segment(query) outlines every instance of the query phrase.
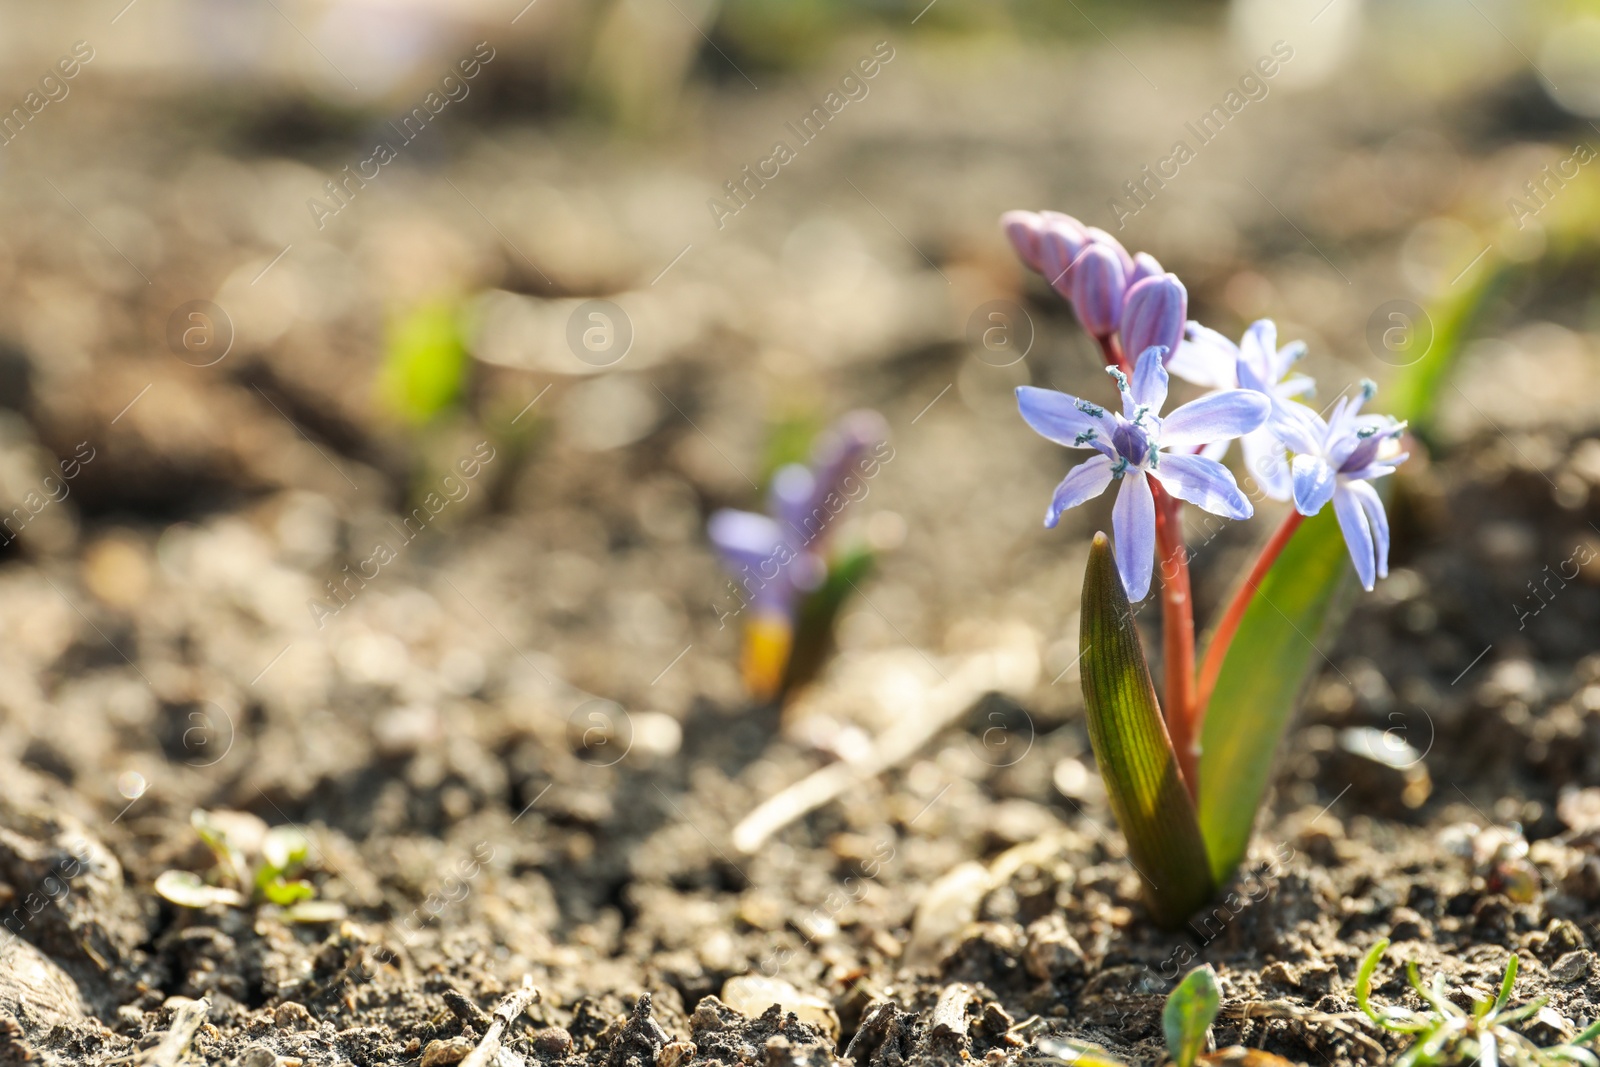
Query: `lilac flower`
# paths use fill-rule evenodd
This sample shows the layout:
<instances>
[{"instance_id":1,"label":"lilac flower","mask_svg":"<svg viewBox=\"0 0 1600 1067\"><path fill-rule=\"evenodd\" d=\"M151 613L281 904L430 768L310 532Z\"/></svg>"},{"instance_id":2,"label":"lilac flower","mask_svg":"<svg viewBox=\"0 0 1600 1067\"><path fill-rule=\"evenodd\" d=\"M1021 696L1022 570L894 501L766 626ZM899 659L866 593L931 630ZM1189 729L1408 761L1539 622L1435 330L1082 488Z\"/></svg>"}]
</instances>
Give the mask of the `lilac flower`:
<instances>
[{"instance_id":1,"label":"lilac flower","mask_svg":"<svg viewBox=\"0 0 1600 1067\"><path fill-rule=\"evenodd\" d=\"M1132 382L1117 368L1108 368L1122 395L1122 414L1108 411L1092 403L1057 391L1024 386L1017 390L1019 410L1030 427L1048 439L1068 447L1092 449L1099 453L1071 470L1056 489L1045 519L1046 527L1054 527L1065 510L1100 495L1114 479L1123 481L1113 511L1116 562L1131 600L1138 601L1149 592L1155 549L1155 510L1148 477L1153 477L1173 496L1230 519L1248 519L1254 509L1226 468L1212 459L1190 453L1195 446L1243 435L1259 428L1269 416L1271 403L1258 393L1237 389L1215 393L1184 405L1161 418L1169 381L1162 348L1149 348L1138 358Z\"/></svg>"},{"instance_id":2,"label":"lilac flower","mask_svg":"<svg viewBox=\"0 0 1600 1067\"><path fill-rule=\"evenodd\" d=\"M856 495L861 479L851 471L869 448L887 439L888 428L881 415L868 410L848 413L816 442L809 465L794 463L780 468L771 479L767 515L724 508L711 515L707 533L727 568L743 586L757 615L790 619L803 595L817 588L827 575L826 544L835 518Z\"/></svg>"},{"instance_id":3,"label":"lilac flower","mask_svg":"<svg viewBox=\"0 0 1600 1067\"><path fill-rule=\"evenodd\" d=\"M1364 380L1359 398L1340 398L1328 420L1302 405L1282 405L1272 416L1273 430L1295 454L1291 465L1294 506L1303 516L1317 514L1330 499L1363 588L1372 591L1376 577L1387 577L1390 534L1383 503L1369 481L1393 472L1408 456L1400 451L1396 440L1406 427L1389 416L1362 416L1359 409L1376 393L1373 383Z\"/></svg>"},{"instance_id":4,"label":"lilac flower","mask_svg":"<svg viewBox=\"0 0 1600 1067\"><path fill-rule=\"evenodd\" d=\"M1304 374L1288 374L1291 367L1305 355L1306 345L1300 341L1278 348L1276 327L1271 320L1263 319L1251 324L1237 346L1219 333L1191 320L1186 326L1185 339L1168 365L1169 371L1194 384L1218 389L1245 388L1268 395L1275 409L1314 392L1315 382ZM1246 466L1270 499L1288 501L1291 491L1290 470L1285 446L1269 424L1240 440ZM1204 453L1212 458L1221 459L1227 448L1225 443Z\"/></svg>"}]
</instances>

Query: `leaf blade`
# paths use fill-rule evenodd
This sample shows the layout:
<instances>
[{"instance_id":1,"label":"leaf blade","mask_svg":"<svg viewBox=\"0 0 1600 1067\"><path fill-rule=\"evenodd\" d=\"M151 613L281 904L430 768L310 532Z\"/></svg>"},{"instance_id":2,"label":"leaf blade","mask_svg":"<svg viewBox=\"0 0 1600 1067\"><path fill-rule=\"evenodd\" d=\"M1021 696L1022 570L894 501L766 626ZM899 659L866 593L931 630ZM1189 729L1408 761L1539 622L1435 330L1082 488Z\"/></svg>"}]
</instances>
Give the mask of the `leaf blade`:
<instances>
[{"instance_id":1,"label":"leaf blade","mask_svg":"<svg viewBox=\"0 0 1600 1067\"><path fill-rule=\"evenodd\" d=\"M1348 552L1331 507L1305 521L1258 586L1220 669L1202 724L1197 818L1211 858L1211 873L1218 883L1226 882L1246 854L1257 811L1268 785L1273 759L1302 692L1324 657L1318 646L1340 620L1353 588Z\"/></svg>"},{"instance_id":2,"label":"leaf blade","mask_svg":"<svg viewBox=\"0 0 1600 1067\"><path fill-rule=\"evenodd\" d=\"M1081 675L1091 744L1114 814L1127 842L1130 859L1140 875L1152 916L1163 927L1176 928L1208 901L1214 889L1205 844L1162 717L1123 583L1116 569L1107 537L1096 534L1085 573L1080 634Z\"/></svg>"},{"instance_id":3,"label":"leaf blade","mask_svg":"<svg viewBox=\"0 0 1600 1067\"><path fill-rule=\"evenodd\" d=\"M1220 1009L1220 994L1213 969L1208 964L1191 970L1169 996L1162 1014L1163 1029L1170 1056L1177 1067L1191 1067L1204 1047L1210 1027Z\"/></svg>"}]
</instances>

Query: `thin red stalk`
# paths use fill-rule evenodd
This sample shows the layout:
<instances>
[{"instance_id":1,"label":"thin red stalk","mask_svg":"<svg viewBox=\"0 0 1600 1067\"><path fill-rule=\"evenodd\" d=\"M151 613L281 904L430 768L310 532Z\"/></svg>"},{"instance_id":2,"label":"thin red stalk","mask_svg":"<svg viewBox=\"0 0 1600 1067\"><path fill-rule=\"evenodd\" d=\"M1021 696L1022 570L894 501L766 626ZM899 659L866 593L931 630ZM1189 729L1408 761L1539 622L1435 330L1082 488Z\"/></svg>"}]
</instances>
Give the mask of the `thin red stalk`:
<instances>
[{"instance_id":1,"label":"thin red stalk","mask_svg":"<svg viewBox=\"0 0 1600 1067\"><path fill-rule=\"evenodd\" d=\"M1284 521L1268 541L1223 614L1209 643L1200 669L1196 722L1196 733L1204 715L1227 652L1246 611L1262 581L1301 523L1303 516L1296 510L1291 510Z\"/></svg>"},{"instance_id":2,"label":"thin red stalk","mask_svg":"<svg viewBox=\"0 0 1600 1067\"><path fill-rule=\"evenodd\" d=\"M1117 335L1113 334L1109 336L1098 339L1107 365L1117 367L1127 374L1131 374L1131 370L1123 353Z\"/></svg>"},{"instance_id":3,"label":"thin red stalk","mask_svg":"<svg viewBox=\"0 0 1600 1067\"><path fill-rule=\"evenodd\" d=\"M1164 491L1159 482L1149 479L1155 503L1157 557L1161 562L1163 654L1165 673L1165 698L1163 703L1168 729L1185 783L1192 797L1197 796L1198 725L1195 679L1195 636L1187 550L1183 541L1179 501Z\"/></svg>"}]
</instances>

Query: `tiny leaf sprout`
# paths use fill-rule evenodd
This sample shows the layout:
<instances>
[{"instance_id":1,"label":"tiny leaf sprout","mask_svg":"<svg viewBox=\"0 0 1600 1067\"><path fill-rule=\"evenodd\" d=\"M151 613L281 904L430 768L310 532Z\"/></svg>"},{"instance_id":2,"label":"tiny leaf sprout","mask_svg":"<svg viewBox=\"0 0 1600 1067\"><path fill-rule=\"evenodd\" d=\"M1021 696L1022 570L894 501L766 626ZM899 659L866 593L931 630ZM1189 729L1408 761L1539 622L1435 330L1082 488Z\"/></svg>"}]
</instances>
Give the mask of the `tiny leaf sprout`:
<instances>
[{"instance_id":1,"label":"tiny leaf sprout","mask_svg":"<svg viewBox=\"0 0 1600 1067\"><path fill-rule=\"evenodd\" d=\"M1289 1067L1290 1062L1272 1053L1236 1045L1208 1053L1203 1050L1211 1043L1211 1027L1221 1009L1221 996L1215 972L1208 964L1190 971L1169 995L1162 1014L1163 1030L1172 1067ZM1096 1045L1057 1036L1045 1036L1036 1041L1037 1054L1028 1058L1026 1062L1041 1067L1127 1067L1126 1063Z\"/></svg>"},{"instance_id":2,"label":"tiny leaf sprout","mask_svg":"<svg viewBox=\"0 0 1600 1067\"><path fill-rule=\"evenodd\" d=\"M201 909L214 905L239 908L266 904L277 908L284 919L296 922L336 922L346 915L342 904L315 900L316 890L312 883L296 876L305 868L311 844L305 834L293 826L266 827L258 818L239 812L208 812L196 809L189 820L202 841L212 852L215 862L206 879L191 871L167 870L155 879L154 888L161 897L181 907Z\"/></svg>"},{"instance_id":3,"label":"tiny leaf sprout","mask_svg":"<svg viewBox=\"0 0 1600 1067\"><path fill-rule=\"evenodd\" d=\"M1551 1067L1570 1064L1600 1067L1600 1059L1587 1046L1600 1037L1600 1020L1592 1023L1562 1043L1542 1049L1510 1026L1533 1016L1561 1031L1571 1031L1565 1020L1545 1007L1548 999L1542 996L1514 1008L1508 1007L1518 970L1518 956L1510 956L1496 997L1475 999L1470 1012L1450 1001L1444 975L1436 972L1431 982L1424 984L1415 961L1406 963L1406 979L1427 1008L1415 1011L1398 1005L1373 1005L1370 998L1372 977L1390 941L1383 938L1366 955L1357 974L1355 997L1361 1012L1382 1030L1416 1037L1395 1062L1395 1067L1428 1067L1477 1062L1484 1067Z\"/></svg>"},{"instance_id":4,"label":"tiny leaf sprout","mask_svg":"<svg viewBox=\"0 0 1600 1067\"><path fill-rule=\"evenodd\" d=\"M1163 1012L1163 1028L1170 1056L1177 1067L1191 1067L1206 1045L1210 1028L1220 1009L1221 1001L1214 971L1208 964L1191 970L1169 996Z\"/></svg>"}]
</instances>

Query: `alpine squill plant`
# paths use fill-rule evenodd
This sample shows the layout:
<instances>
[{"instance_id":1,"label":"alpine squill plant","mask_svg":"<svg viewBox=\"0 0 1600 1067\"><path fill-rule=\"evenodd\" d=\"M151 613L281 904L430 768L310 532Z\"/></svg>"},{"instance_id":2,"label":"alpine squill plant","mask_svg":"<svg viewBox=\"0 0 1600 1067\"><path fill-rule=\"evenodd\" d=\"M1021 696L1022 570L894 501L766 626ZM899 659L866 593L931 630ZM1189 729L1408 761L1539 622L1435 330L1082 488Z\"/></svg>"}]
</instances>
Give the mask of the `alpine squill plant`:
<instances>
[{"instance_id":1,"label":"alpine squill plant","mask_svg":"<svg viewBox=\"0 0 1600 1067\"><path fill-rule=\"evenodd\" d=\"M1285 576L1324 616L1345 569L1316 563L1328 555L1285 553L1304 521L1331 507L1356 574L1366 590L1387 573L1389 529L1382 500L1371 484L1406 458L1398 449L1405 423L1361 412L1375 388L1363 381L1358 397L1340 397L1325 416L1300 401L1315 391L1310 378L1291 372L1305 345L1278 346L1276 326L1266 319L1252 325L1237 344L1189 319L1183 283L1146 253L1130 255L1113 236L1060 213L1013 211L1001 223L1019 257L1073 305L1078 320L1100 345L1112 388L1093 398L1027 386L1017 389L1021 417L1041 436L1087 456L1063 478L1046 509L1045 526L1054 528L1064 511L1113 489L1112 535L1094 535L1084 581L1080 634L1080 666L1091 745L1153 917L1163 926L1178 926L1209 900L1243 860L1272 759L1305 672L1262 640L1235 640L1273 566L1304 571ZM1224 608L1198 663L1182 509L1186 504L1234 521L1253 516L1252 495L1294 504ZM1149 594L1159 564L1165 699L1158 700L1133 617L1133 605ZM1222 460L1234 439L1240 440L1251 492L1243 491ZM1171 375L1210 391L1167 411Z\"/></svg>"}]
</instances>

